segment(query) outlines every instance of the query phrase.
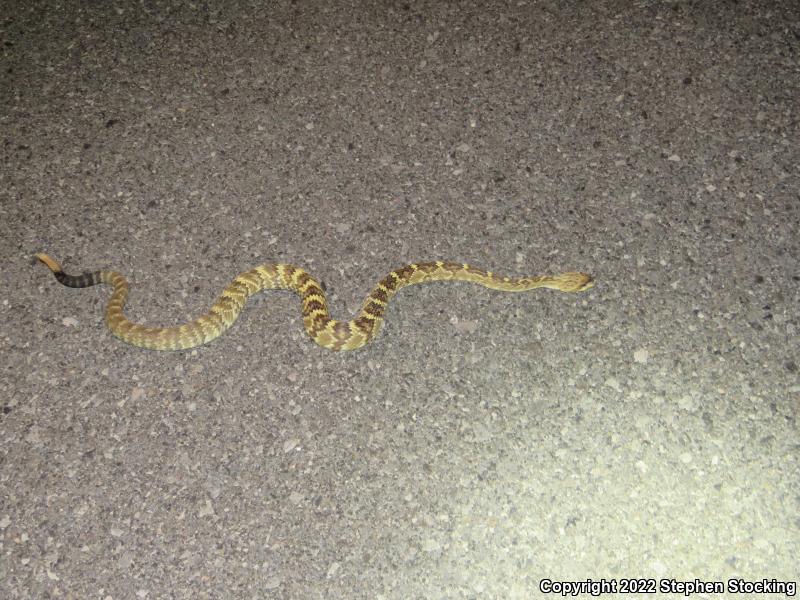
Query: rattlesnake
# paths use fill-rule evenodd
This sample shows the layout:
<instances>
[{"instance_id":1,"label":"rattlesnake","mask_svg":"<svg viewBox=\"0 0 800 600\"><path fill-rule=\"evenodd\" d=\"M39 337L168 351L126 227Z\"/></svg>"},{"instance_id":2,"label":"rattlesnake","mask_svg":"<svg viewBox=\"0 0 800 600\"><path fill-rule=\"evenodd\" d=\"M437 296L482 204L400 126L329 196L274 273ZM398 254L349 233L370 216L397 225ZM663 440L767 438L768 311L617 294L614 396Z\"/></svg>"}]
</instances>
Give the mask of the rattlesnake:
<instances>
[{"instance_id":1,"label":"rattlesnake","mask_svg":"<svg viewBox=\"0 0 800 600\"><path fill-rule=\"evenodd\" d=\"M45 254L40 253L35 256L50 269L60 283L68 287L83 288L103 283L113 286L113 293L106 307L105 320L110 331L123 341L136 346L160 350L177 350L199 346L217 338L235 322L249 297L263 289L283 289L295 291L301 297L304 328L312 339L322 347L337 351L358 349L371 341L377 334L383 322L387 305L396 292L405 286L432 281L449 280L468 281L491 289L512 292L525 291L543 287L569 292L582 292L594 286L593 278L589 274L572 272L553 276L545 275L516 278L501 276L460 263L439 261L411 264L395 270L382 279L368 295L355 318L349 321L335 321L330 315L322 286L304 269L288 264L264 264L237 276L223 291L220 297L207 313L190 322L174 327L151 327L132 322L122 314L129 291L128 283L121 273L103 270L76 275L65 274L57 261Z\"/></svg>"}]
</instances>

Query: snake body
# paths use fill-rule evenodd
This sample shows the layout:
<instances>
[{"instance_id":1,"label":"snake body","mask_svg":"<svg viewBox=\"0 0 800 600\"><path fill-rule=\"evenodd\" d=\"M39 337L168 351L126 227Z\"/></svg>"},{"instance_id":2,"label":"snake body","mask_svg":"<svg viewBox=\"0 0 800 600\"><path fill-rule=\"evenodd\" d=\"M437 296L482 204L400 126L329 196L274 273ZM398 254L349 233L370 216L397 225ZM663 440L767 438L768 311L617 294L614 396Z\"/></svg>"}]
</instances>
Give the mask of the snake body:
<instances>
[{"instance_id":1,"label":"snake body","mask_svg":"<svg viewBox=\"0 0 800 600\"><path fill-rule=\"evenodd\" d=\"M129 291L128 281L119 272L104 270L74 275L65 274L58 262L46 254L38 253L35 257L49 268L60 283L68 287L83 288L101 284L111 285L114 290L106 308L105 321L110 331L124 342L141 347L159 350L178 350L199 346L217 338L235 322L249 297L264 289L281 289L294 291L301 298L304 327L310 337L320 346L336 351L358 349L374 339L380 329L389 300L403 287L427 282L447 280L468 281L491 289L509 292L520 292L544 287L567 292L585 291L594 285L592 277L584 273L570 272L552 276L548 275L514 278L502 276L459 263L441 261L410 264L391 272L379 282L366 298L356 317L349 321L339 321L331 317L322 285L304 269L288 264L264 264L238 275L225 289L207 313L190 322L174 327L153 327L131 322L123 313Z\"/></svg>"}]
</instances>

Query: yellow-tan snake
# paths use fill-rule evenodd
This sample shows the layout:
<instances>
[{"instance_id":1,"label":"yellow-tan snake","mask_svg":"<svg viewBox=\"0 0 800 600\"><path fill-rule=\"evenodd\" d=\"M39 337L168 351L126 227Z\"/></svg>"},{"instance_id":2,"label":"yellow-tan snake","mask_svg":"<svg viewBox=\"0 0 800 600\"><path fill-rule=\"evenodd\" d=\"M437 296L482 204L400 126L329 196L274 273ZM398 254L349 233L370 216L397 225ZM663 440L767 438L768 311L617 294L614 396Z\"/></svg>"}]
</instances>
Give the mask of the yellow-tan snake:
<instances>
[{"instance_id":1,"label":"yellow-tan snake","mask_svg":"<svg viewBox=\"0 0 800 600\"><path fill-rule=\"evenodd\" d=\"M516 278L501 276L460 263L438 261L411 264L395 270L382 279L368 295L355 318L349 321L334 320L330 314L323 289L319 282L303 269L289 264L265 264L238 275L223 291L220 297L207 313L190 322L175 327L152 327L132 322L125 317L123 313L129 291L128 282L119 272L103 270L75 275L66 274L58 262L46 254L40 253L35 256L50 269L60 283L68 287L81 288L102 284L112 285L114 291L106 307L105 320L110 331L123 341L136 346L159 350L178 350L199 346L217 338L236 321L249 297L265 289L293 290L301 299L304 326L309 336L320 346L336 351L357 349L371 341L380 330L389 301L402 287L427 282L447 280L468 281L491 289L509 292L520 292L544 287L567 292L582 292L594 286L591 275L577 272Z\"/></svg>"}]
</instances>

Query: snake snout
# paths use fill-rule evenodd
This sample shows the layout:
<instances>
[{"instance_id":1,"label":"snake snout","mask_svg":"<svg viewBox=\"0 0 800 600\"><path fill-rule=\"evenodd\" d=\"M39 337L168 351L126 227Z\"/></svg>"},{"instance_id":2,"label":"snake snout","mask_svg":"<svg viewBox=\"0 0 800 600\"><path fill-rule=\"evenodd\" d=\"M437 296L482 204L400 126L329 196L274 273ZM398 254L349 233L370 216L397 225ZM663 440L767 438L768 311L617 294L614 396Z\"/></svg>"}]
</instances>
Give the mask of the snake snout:
<instances>
[{"instance_id":1,"label":"snake snout","mask_svg":"<svg viewBox=\"0 0 800 600\"><path fill-rule=\"evenodd\" d=\"M594 281L591 275L580 272L567 272L569 273L564 273L557 277L559 285L559 289L565 292L580 292L588 290L594 286Z\"/></svg>"}]
</instances>

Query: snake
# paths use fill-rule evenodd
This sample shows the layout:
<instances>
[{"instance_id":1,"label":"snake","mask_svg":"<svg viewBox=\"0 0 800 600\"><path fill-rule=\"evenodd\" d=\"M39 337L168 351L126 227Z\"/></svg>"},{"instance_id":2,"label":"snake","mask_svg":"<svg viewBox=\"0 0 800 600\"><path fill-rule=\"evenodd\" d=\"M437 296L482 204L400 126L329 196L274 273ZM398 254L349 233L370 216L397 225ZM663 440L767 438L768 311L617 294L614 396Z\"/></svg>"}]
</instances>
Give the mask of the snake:
<instances>
[{"instance_id":1,"label":"snake","mask_svg":"<svg viewBox=\"0 0 800 600\"><path fill-rule=\"evenodd\" d=\"M541 288L548 288L566 292L582 292L595 286L591 275L579 272L521 277L502 276L461 263L442 261L413 263L391 271L368 294L356 316L350 321L335 320L331 316L322 284L303 268L288 264L263 264L240 274L223 290L220 297L205 314L191 321L173 327L155 327L133 322L123 315L129 292L129 284L123 275L116 271L102 270L75 275L66 274L55 259L44 253L39 253L34 256L51 270L58 282L72 288L84 288L101 284L111 285L113 291L105 309L105 324L114 336L131 345L156 350L183 350L203 345L219 337L237 320L249 297L263 290L277 289L294 291L301 299L304 328L313 341L324 348L336 351L356 350L374 339L380 330L388 304L398 290L411 285L439 281L466 281L494 290L509 292L520 292Z\"/></svg>"}]
</instances>

